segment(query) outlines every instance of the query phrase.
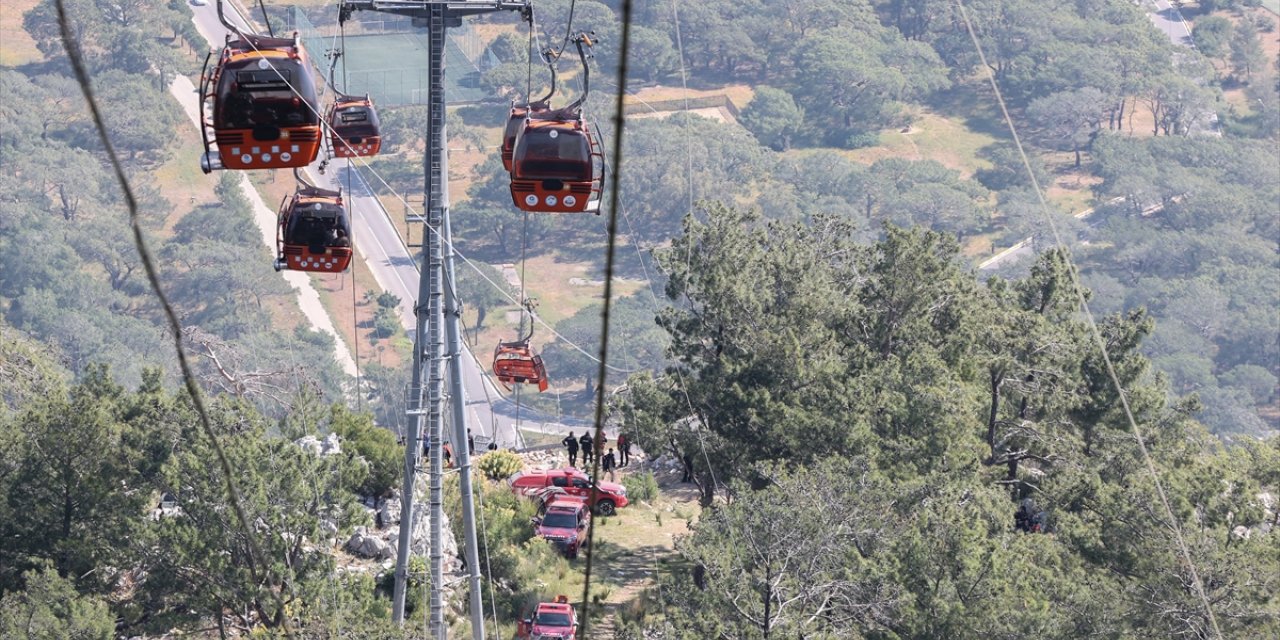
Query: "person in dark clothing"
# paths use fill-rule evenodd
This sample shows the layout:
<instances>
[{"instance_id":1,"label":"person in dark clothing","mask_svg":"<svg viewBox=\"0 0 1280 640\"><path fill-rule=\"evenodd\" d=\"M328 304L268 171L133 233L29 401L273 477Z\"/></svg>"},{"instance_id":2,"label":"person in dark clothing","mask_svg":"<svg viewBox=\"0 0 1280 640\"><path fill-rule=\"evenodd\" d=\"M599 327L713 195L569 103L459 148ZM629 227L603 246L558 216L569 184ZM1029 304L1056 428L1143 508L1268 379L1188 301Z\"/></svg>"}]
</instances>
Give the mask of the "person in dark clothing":
<instances>
[{"instance_id":1,"label":"person in dark clothing","mask_svg":"<svg viewBox=\"0 0 1280 640\"><path fill-rule=\"evenodd\" d=\"M682 456L683 468L683 474L680 483L688 483L693 482L693 462L691 456L687 455Z\"/></svg>"},{"instance_id":2,"label":"person in dark clothing","mask_svg":"<svg viewBox=\"0 0 1280 640\"><path fill-rule=\"evenodd\" d=\"M616 460L614 450L610 448L607 454L602 457L601 464L602 471L608 475L609 481L615 481L615 476Z\"/></svg>"},{"instance_id":3,"label":"person in dark clothing","mask_svg":"<svg viewBox=\"0 0 1280 640\"><path fill-rule=\"evenodd\" d=\"M474 447L474 437L473 437L470 429L467 429L468 450L469 454L474 455L475 450Z\"/></svg>"},{"instance_id":4,"label":"person in dark clothing","mask_svg":"<svg viewBox=\"0 0 1280 640\"><path fill-rule=\"evenodd\" d=\"M626 467L629 463L630 453L630 443L624 432L620 433L617 442L620 459L620 466Z\"/></svg>"},{"instance_id":5,"label":"person in dark clothing","mask_svg":"<svg viewBox=\"0 0 1280 640\"><path fill-rule=\"evenodd\" d=\"M593 438L589 432L584 432L579 441L581 446L584 466L590 464L593 459L595 454Z\"/></svg>"},{"instance_id":6,"label":"person in dark clothing","mask_svg":"<svg viewBox=\"0 0 1280 640\"><path fill-rule=\"evenodd\" d=\"M1022 500L1018 509L1015 513L1015 526L1016 530L1028 533L1039 533L1045 530L1047 523L1047 515L1043 510L1039 509L1031 498L1026 498Z\"/></svg>"},{"instance_id":7,"label":"person in dark clothing","mask_svg":"<svg viewBox=\"0 0 1280 640\"><path fill-rule=\"evenodd\" d=\"M574 436L571 431L568 436L562 440L562 444L566 446L569 459L569 466L576 466L577 455L579 446L578 440Z\"/></svg>"}]
</instances>

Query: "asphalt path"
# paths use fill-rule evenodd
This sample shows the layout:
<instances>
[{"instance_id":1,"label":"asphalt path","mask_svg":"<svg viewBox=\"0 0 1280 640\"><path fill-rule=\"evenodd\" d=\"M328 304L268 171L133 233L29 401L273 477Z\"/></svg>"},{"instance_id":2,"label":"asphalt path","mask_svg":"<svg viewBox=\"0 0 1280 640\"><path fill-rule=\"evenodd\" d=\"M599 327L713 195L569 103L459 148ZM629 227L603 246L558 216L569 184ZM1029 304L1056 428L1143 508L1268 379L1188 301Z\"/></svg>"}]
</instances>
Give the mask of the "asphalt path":
<instances>
[{"instance_id":1,"label":"asphalt path","mask_svg":"<svg viewBox=\"0 0 1280 640\"><path fill-rule=\"evenodd\" d=\"M415 328L413 302L417 299L419 272L414 255L401 238L370 183L380 187L379 180L366 168L361 168L359 160L349 161L333 160L324 174L320 173L318 162L308 169L308 177L318 186L343 190L348 206L355 245L380 287L402 299L399 313L403 326L412 334ZM475 435L495 439L500 447L519 447L525 445L520 430L557 434L584 430L590 423L580 417L551 415L519 406L494 384L470 348L465 343L461 357L464 391L469 427ZM199 31L217 47L224 42L227 30L217 18L216 2L203 6L192 6L194 21ZM244 31L253 30L229 1L226 6L227 19ZM470 268L460 258L454 268L459 271Z\"/></svg>"},{"instance_id":2,"label":"asphalt path","mask_svg":"<svg viewBox=\"0 0 1280 640\"><path fill-rule=\"evenodd\" d=\"M1149 18L1155 27L1167 35L1174 44L1195 48L1189 25L1183 18L1178 9L1167 0L1152 0L1155 9L1147 12Z\"/></svg>"}]
</instances>

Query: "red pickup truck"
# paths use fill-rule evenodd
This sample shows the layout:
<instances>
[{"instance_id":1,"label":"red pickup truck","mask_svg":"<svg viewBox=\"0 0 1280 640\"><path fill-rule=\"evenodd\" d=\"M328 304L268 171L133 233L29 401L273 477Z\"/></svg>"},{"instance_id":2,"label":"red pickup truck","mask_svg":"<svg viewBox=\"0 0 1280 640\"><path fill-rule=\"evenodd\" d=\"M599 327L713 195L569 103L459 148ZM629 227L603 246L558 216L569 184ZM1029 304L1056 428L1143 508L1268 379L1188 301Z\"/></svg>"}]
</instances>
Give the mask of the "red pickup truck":
<instances>
[{"instance_id":1,"label":"red pickup truck","mask_svg":"<svg viewBox=\"0 0 1280 640\"><path fill-rule=\"evenodd\" d=\"M519 622L516 637L520 640L572 640L577 636L578 626L575 609L569 604L566 596L560 595L552 603L539 603L531 616Z\"/></svg>"},{"instance_id":2,"label":"red pickup truck","mask_svg":"<svg viewBox=\"0 0 1280 640\"><path fill-rule=\"evenodd\" d=\"M567 495L588 499L592 491L592 482L590 476L584 472L572 467L566 467L561 469L521 471L510 477L508 483L514 492L528 496L532 496L549 487L561 488ZM615 514L617 509L629 505L624 486L610 482L597 482L599 493L594 509L597 514L607 516Z\"/></svg>"},{"instance_id":3,"label":"red pickup truck","mask_svg":"<svg viewBox=\"0 0 1280 640\"><path fill-rule=\"evenodd\" d=\"M587 531L591 516L584 500L569 496L563 496L552 500L546 504L540 516L533 518L533 524L537 535L556 547L570 559L576 558L580 548L587 545Z\"/></svg>"}]
</instances>

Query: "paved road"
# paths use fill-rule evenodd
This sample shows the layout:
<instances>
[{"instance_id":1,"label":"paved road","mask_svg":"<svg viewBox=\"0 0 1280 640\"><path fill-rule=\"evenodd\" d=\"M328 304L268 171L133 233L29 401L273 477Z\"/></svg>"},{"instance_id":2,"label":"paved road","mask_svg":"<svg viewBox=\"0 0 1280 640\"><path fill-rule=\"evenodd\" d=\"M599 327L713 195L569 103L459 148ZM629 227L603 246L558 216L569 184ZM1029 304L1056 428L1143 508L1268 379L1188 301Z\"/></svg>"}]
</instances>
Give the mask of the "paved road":
<instances>
[{"instance_id":1,"label":"paved road","mask_svg":"<svg viewBox=\"0 0 1280 640\"><path fill-rule=\"evenodd\" d=\"M356 365L347 346L337 332L331 319L320 300L319 295L308 276L300 272L285 271L280 274L296 293L299 307L314 329L330 335L335 341L335 356L346 375L353 376L357 373ZM276 211L268 207L246 176L240 175L239 187L251 205L253 217L264 242L274 258L276 249ZM169 89L195 127L199 129L199 115L196 97L197 89L186 76L178 75L171 84ZM261 268L270 268L270 262L264 262ZM199 159L187 159L193 163Z\"/></svg>"},{"instance_id":2,"label":"paved road","mask_svg":"<svg viewBox=\"0 0 1280 640\"><path fill-rule=\"evenodd\" d=\"M336 159L325 174L320 174L317 164L308 169L308 175L317 185L335 189L341 187L347 197L356 248L365 260L380 287L402 299L400 313L402 324L412 333L415 323L412 308L417 295L419 276L417 262L398 234L380 200L374 196L369 184L378 180L368 170L359 168L359 161L349 163ZM517 428L517 414L520 429L560 434L572 430L580 431L588 425L587 420L569 416L550 416L518 405L503 395L488 377L470 349L463 347L463 380L470 427L475 435L495 437L501 447L518 446L524 444ZM192 7L196 26L208 40L218 46L224 41L226 30L218 19L215 5ZM243 29L250 30L247 22L227 3L228 18ZM459 260L457 270L470 268Z\"/></svg>"},{"instance_id":3,"label":"paved road","mask_svg":"<svg viewBox=\"0 0 1280 640\"><path fill-rule=\"evenodd\" d=\"M1195 48L1189 25L1183 18L1178 9L1167 0L1152 0L1155 9L1147 11L1149 18L1155 27L1166 34L1174 44Z\"/></svg>"}]
</instances>

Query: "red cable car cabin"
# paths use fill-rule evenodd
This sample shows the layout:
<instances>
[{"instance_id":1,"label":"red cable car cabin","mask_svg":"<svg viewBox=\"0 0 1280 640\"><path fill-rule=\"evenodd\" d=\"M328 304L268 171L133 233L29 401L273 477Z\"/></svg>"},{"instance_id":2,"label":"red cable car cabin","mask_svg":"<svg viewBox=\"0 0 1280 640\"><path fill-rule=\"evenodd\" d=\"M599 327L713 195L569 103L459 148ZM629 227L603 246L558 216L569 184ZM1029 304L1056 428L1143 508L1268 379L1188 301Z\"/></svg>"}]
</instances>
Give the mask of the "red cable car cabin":
<instances>
[{"instance_id":1,"label":"red cable car cabin","mask_svg":"<svg viewBox=\"0 0 1280 640\"><path fill-rule=\"evenodd\" d=\"M298 38L275 38L243 33L240 38L227 43L210 74L206 57L206 71L202 76L200 92L202 102L212 102L212 122L202 118L205 150L201 165L205 173L221 168L237 170L304 167L314 161L321 145L321 133L314 73ZM213 142L217 145L217 160L210 149Z\"/></svg>"},{"instance_id":2,"label":"red cable car cabin","mask_svg":"<svg viewBox=\"0 0 1280 640\"><path fill-rule=\"evenodd\" d=\"M554 87L552 93L538 101L530 104L516 105L513 101L509 117L505 127L501 152L501 156L504 168L509 174L512 170L512 162L519 135L524 128L528 119L531 114L542 114L549 110L548 99L554 92Z\"/></svg>"},{"instance_id":3,"label":"red cable car cabin","mask_svg":"<svg viewBox=\"0 0 1280 640\"><path fill-rule=\"evenodd\" d=\"M534 354L526 339L515 342L500 342L495 349L492 369L498 380L506 385L524 383L537 385L540 392L548 389L549 383L545 366L540 356Z\"/></svg>"},{"instance_id":4,"label":"red cable car cabin","mask_svg":"<svg viewBox=\"0 0 1280 640\"><path fill-rule=\"evenodd\" d=\"M340 192L306 186L283 202L280 210L277 236L278 256L274 264L277 271L284 269L328 273L344 272L348 267L352 256L349 225Z\"/></svg>"},{"instance_id":5,"label":"red cable car cabin","mask_svg":"<svg viewBox=\"0 0 1280 640\"><path fill-rule=\"evenodd\" d=\"M330 140L334 158L367 157L377 155L381 146L380 123L375 106L369 95L362 98L342 95L337 95L329 113Z\"/></svg>"},{"instance_id":6,"label":"red cable car cabin","mask_svg":"<svg viewBox=\"0 0 1280 640\"><path fill-rule=\"evenodd\" d=\"M505 127L501 152L501 157L504 168L509 174L512 170L512 162L517 139L520 132L523 128L530 111L529 105L517 105L513 103L508 120Z\"/></svg>"},{"instance_id":7,"label":"red cable car cabin","mask_svg":"<svg viewBox=\"0 0 1280 640\"><path fill-rule=\"evenodd\" d=\"M559 213L598 211L603 173L603 158L597 141L580 115L561 110L531 114L516 140L512 161L510 189L514 205L523 211Z\"/></svg>"}]
</instances>

